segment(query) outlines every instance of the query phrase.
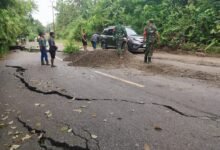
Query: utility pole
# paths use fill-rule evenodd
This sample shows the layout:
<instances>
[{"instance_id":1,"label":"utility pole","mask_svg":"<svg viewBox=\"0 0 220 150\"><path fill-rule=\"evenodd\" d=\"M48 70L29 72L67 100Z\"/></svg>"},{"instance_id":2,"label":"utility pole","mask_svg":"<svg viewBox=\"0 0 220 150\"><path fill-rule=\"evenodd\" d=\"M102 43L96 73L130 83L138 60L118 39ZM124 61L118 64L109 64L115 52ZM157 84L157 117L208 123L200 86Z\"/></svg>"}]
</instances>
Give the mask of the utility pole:
<instances>
[{"instance_id":1,"label":"utility pole","mask_svg":"<svg viewBox=\"0 0 220 150\"><path fill-rule=\"evenodd\" d=\"M53 2L55 1L51 0L52 6L52 10L53 22L53 31L55 34L55 27L54 14L54 7Z\"/></svg>"}]
</instances>

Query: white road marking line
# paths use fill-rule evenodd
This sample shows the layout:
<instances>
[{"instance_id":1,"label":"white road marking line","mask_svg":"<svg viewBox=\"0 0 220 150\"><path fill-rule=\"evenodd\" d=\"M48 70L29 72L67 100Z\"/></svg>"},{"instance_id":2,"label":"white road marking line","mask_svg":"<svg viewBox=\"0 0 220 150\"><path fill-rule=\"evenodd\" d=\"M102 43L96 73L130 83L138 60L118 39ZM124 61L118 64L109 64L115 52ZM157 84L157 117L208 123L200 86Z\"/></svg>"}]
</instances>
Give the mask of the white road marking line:
<instances>
[{"instance_id":1,"label":"white road marking line","mask_svg":"<svg viewBox=\"0 0 220 150\"><path fill-rule=\"evenodd\" d=\"M61 61L63 61L63 59L62 59L57 56L55 56L55 58Z\"/></svg>"},{"instance_id":2,"label":"white road marking line","mask_svg":"<svg viewBox=\"0 0 220 150\"><path fill-rule=\"evenodd\" d=\"M130 81L120 78L107 74L99 71L94 71L94 72L107 77L117 80L124 82L129 84L134 85L138 87L144 88L146 86L136 83L135 83L131 81Z\"/></svg>"}]
</instances>

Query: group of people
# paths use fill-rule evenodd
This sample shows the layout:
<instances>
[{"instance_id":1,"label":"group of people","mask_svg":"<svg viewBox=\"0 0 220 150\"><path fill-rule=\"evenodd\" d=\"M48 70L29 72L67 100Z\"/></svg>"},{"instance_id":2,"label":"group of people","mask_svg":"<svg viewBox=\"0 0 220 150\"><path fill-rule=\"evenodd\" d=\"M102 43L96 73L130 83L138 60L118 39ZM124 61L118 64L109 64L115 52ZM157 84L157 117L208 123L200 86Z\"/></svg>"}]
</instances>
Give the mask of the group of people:
<instances>
[{"instance_id":1,"label":"group of people","mask_svg":"<svg viewBox=\"0 0 220 150\"><path fill-rule=\"evenodd\" d=\"M91 38L91 45L92 43L93 50L95 50L97 46L97 42L99 41L99 34L98 33L94 33ZM84 50L85 51L87 51L87 36L84 28L82 31L82 42Z\"/></svg>"},{"instance_id":2,"label":"group of people","mask_svg":"<svg viewBox=\"0 0 220 150\"><path fill-rule=\"evenodd\" d=\"M156 42L160 42L160 37L156 27L153 21L154 20L148 20L144 29L144 34L143 32L144 39L143 43L146 43L146 47L144 52L145 52L144 62L147 63L151 63L151 59L153 54L154 48L154 44L155 46ZM119 24L115 26L114 35L116 42L116 46L118 54L120 57L121 58L124 51L124 49L122 49L122 43L124 42L124 38L128 37L124 26L122 26L119 22Z\"/></svg>"},{"instance_id":3,"label":"group of people","mask_svg":"<svg viewBox=\"0 0 220 150\"><path fill-rule=\"evenodd\" d=\"M158 31L152 19L147 22L147 26L144 28L144 32L143 34L144 38L144 42L146 43L145 55L144 60L145 63L151 63L151 60L153 53L155 43L160 40ZM122 58L122 54L124 53L124 48L123 50L122 45L124 41L127 36L127 34L124 26L122 26L119 22L119 24L115 26L114 33L114 37L116 41L116 44L117 52L120 58ZM47 53L47 42L44 33L41 33L39 38L38 39L41 55L41 65L49 65L49 63ZM57 47L54 40L55 36L54 32L50 32L50 38L48 39L49 47L49 51L51 58L51 67L56 67L54 64L55 54L56 56ZM92 45L94 50L96 49L96 45L99 39L99 34L96 33L92 35L91 40ZM85 51L87 51L87 36L85 31L83 28L82 35L82 43Z\"/></svg>"},{"instance_id":4,"label":"group of people","mask_svg":"<svg viewBox=\"0 0 220 150\"><path fill-rule=\"evenodd\" d=\"M39 35L40 37L38 38L39 48L40 46L41 58L41 65L50 65L48 60L47 51L47 41L45 37L45 34L44 33L40 33ZM50 38L48 39L49 47L49 51L51 58L51 67L57 67L54 64L55 54L56 56L57 47L55 43L55 39L54 41L55 36L54 32L50 32Z\"/></svg>"},{"instance_id":5,"label":"group of people","mask_svg":"<svg viewBox=\"0 0 220 150\"><path fill-rule=\"evenodd\" d=\"M144 62L147 63L151 63L151 60L153 53L155 43L160 41L159 34L153 20L149 20L146 24L147 24L144 29L144 34L143 32L144 39L144 43L146 43L145 53ZM113 32L114 34L114 38L116 42L116 46L117 52L120 58L123 58L124 49L123 49L122 45L125 40L126 40L127 34L127 33L124 26L121 25L123 24L119 22L115 27ZM82 37L82 42L85 52L87 49L87 38L85 30L83 28ZM91 42L94 50L96 49L96 45L98 40L99 35L96 33L92 35Z\"/></svg>"}]
</instances>

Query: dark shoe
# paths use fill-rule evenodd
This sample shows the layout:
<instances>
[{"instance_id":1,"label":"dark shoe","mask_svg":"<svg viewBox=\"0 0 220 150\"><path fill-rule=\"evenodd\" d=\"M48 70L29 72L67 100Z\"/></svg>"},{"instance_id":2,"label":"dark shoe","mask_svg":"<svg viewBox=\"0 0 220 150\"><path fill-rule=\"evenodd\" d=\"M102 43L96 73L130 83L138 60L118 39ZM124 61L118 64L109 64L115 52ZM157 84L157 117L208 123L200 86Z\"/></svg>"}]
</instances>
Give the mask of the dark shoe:
<instances>
[{"instance_id":1,"label":"dark shoe","mask_svg":"<svg viewBox=\"0 0 220 150\"><path fill-rule=\"evenodd\" d=\"M55 65L51 65L52 68L57 66L55 66Z\"/></svg>"}]
</instances>

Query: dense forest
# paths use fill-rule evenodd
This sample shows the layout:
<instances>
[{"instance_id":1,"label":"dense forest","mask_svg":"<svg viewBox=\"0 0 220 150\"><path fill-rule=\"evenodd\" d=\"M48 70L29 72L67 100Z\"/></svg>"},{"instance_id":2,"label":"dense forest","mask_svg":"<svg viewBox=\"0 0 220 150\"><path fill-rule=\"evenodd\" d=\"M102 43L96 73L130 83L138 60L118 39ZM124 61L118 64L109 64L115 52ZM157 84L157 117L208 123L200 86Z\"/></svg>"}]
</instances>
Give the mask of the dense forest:
<instances>
[{"instance_id":1,"label":"dense forest","mask_svg":"<svg viewBox=\"0 0 220 150\"><path fill-rule=\"evenodd\" d=\"M37 20L33 19L31 14L34 9L35 11L37 7L35 4L32 0L1 0L0 3L0 55L6 51L8 50L8 48L11 44L15 44L16 40L19 38L25 37L29 37L29 39L33 39L38 33L39 32L43 32L44 28L41 23Z\"/></svg>"},{"instance_id":2,"label":"dense forest","mask_svg":"<svg viewBox=\"0 0 220 150\"><path fill-rule=\"evenodd\" d=\"M148 19L153 19L161 35L161 41L160 46L167 46L171 48L179 48L187 50L202 50L206 52L214 52L220 53L219 43L220 44L220 0L58 0L57 2L56 9L58 12L56 20L56 28L58 37L73 40L79 40L82 28L85 28L89 36L90 35L95 32L101 32L103 28L110 25L115 25L120 20L125 25L130 26L136 30L141 35Z\"/></svg>"}]
</instances>

